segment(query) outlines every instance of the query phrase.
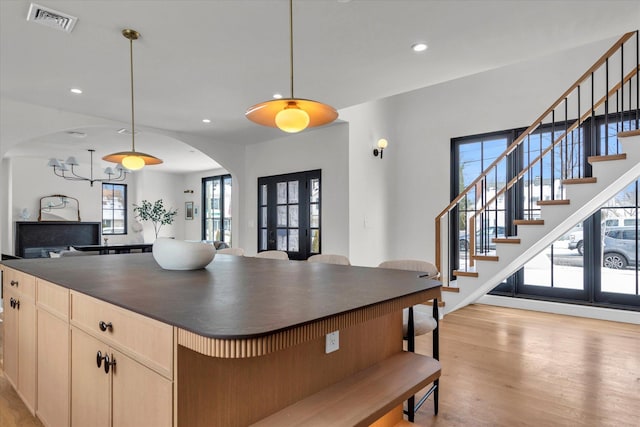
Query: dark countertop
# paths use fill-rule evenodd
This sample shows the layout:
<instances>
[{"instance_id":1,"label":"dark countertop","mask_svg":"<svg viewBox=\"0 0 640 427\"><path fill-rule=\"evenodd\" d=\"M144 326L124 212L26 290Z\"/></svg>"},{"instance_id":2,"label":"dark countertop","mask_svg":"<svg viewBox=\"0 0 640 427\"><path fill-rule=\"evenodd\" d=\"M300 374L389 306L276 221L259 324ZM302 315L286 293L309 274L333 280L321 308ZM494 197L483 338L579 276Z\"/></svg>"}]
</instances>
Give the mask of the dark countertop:
<instances>
[{"instance_id":1,"label":"dark countertop","mask_svg":"<svg viewBox=\"0 0 640 427\"><path fill-rule=\"evenodd\" d=\"M217 254L213 262L205 269L189 271L164 271L155 261L150 253L120 255L8 260L0 263L15 269L205 337L223 339L260 337L331 316L441 286L440 282L417 277L418 273L398 270L264 259Z\"/></svg>"}]
</instances>

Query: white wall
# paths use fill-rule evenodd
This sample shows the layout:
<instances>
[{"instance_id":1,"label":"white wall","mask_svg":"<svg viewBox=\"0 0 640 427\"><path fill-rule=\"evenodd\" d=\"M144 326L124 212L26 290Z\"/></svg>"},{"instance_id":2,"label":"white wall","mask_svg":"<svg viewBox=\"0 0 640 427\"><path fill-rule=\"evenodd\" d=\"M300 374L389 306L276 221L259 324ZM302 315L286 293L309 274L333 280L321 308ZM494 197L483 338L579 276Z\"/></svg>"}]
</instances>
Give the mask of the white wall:
<instances>
[{"instance_id":1,"label":"white wall","mask_svg":"<svg viewBox=\"0 0 640 427\"><path fill-rule=\"evenodd\" d=\"M257 253L257 179L260 177L318 169L322 170L321 187L322 202L321 211L321 241L323 253L349 255L349 185L348 181L349 149L348 124L338 123L331 126L312 130L274 140L247 146L246 150L245 177L246 184L241 196L241 208L244 213L245 222L240 225L242 232L239 246L244 248L247 254L251 255Z\"/></svg>"},{"instance_id":2,"label":"white wall","mask_svg":"<svg viewBox=\"0 0 640 427\"><path fill-rule=\"evenodd\" d=\"M613 39L532 61L482 73L468 77L342 110L339 114L350 122L350 227L351 257L354 264L374 266L385 258L413 258L435 260L435 218L450 202L450 162L451 138L530 125L614 43ZM370 152L380 132L390 141L383 160L359 157L358 153ZM364 226L364 217L369 218L369 227Z\"/></svg>"}]
</instances>

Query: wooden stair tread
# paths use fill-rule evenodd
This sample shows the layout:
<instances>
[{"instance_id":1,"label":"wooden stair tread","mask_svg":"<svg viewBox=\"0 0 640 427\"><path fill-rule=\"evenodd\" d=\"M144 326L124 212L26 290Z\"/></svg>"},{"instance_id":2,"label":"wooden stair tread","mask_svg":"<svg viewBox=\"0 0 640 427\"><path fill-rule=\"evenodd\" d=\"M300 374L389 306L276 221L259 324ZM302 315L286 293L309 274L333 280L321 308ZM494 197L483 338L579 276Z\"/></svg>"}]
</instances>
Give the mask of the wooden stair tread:
<instances>
[{"instance_id":1,"label":"wooden stair tread","mask_svg":"<svg viewBox=\"0 0 640 427\"><path fill-rule=\"evenodd\" d=\"M578 178L566 179L562 180L562 184L566 185L577 184L585 184L596 183L598 178L594 177L584 177L582 178Z\"/></svg>"},{"instance_id":2,"label":"wooden stair tread","mask_svg":"<svg viewBox=\"0 0 640 427\"><path fill-rule=\"evenodd\" d=\"M442 286L441 289L444 292L452 292L459 293L460 291L461 290L457 287L447 286Z\"/></svg>"},{"instance_id":3,"label":"wooden stair tread","mask_svg":"<svg viewBox=\"0 0 640 427\"><path fill-rule=\"evenodd\" d=\"M620 138L635 136L639 136L640 134L640 129L638 129L634 130L624 131L618 132L617 137Z\"/></svg>"},{"instance_id":4,"label":"wooden stair tread","mask_svg":"<svg viewBox=\"0 0 640 427\"><path fill-rule=\"evenodd\" d=\"M588 158L588 162L590 163L608 161L623 160L627 158L626 153L622 153L620 154L611 155L599 156L589 156Z\"/></svg>"},{"instance_id":5,"label":"wooden stair tread","mask_svg":"<svg viewBox=\"0 0 640 427\"><path fill-rule=\"evenodd\" d=\"M410 352L400 352L385 360L354 374L271 415L252 425L257 426L266 426L303 425L307 427L318 426L367 426L395 408L408 398L440 377L441 369L438 361L430 357Z\"/></svg>"},{"instance_id":6,"label":"wooden stair tread","mask_svg":"<svg viewBox=\"0 0 640 427\"><path fill-rule=\"evenodd\" d=\"M493 238L492 241L493 243L497 243L516 244L520 244L521 242L522 241L518 238Z\"/></svg>"},{"instance_id":7,"label":"wooden stair tread","mask_svg":"<svg viewBox=\"0 0 640 427\"><path fill-rule=\"evenodd\" d=\"M431 306L433 306L433 300L429 300L431 301L427 301L420 304L422 305ZM446 303L444 302L446 301L440 300L438 302L438 307L445 307Z\"/></svg>"},{"instance_id":8,"label":"wooden stair tread","mask_svg":"<svg viewBox=\"0 0 640 427\"><path fill-rule=\"evenodd\" d=\"M542 219L524 220L526 219L517 219L513 221L515 225L544 225L544 220Z\"/></svg>"},{"instance_id":9,"label":"wooden stair tread","mask_svg":"<svg viewBox=\"0 0 640 427\"><path fill-rule=\"evenodd\" d=\"M566 205L570 204L570 200L564 199L558 199L554 200L541 200L537 201L537 205L539 206L550 205Z\"/></svg>"},{"instance_id":10,"label":"wooden stair tread","mask_svg":"<svg viewBox=\"0 0 640 427\"><path fill-rule=\"evenodd\" d=\"M499 261L499 257L498 256L480 255L476 255L472 256L472 258L477 261Z\"/></svg>"},{"instance_id":11,"label":"wooden stair tread","mask_svg":"<svg viewBox=\"0 0 640 427\"><path fill-rule=\"evenodd\" d=\"M454 270L453 273L454 276L459 277L478 277L478 272L468 271L462 271Z\"/></svg>"}]
</instances>

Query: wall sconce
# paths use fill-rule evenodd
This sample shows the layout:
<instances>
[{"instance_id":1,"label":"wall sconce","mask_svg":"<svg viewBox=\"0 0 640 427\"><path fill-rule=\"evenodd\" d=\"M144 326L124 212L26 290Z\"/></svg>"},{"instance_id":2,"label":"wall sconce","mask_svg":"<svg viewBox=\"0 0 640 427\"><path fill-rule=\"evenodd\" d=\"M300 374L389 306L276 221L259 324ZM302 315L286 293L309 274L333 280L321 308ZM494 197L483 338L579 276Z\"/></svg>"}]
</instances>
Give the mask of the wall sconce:
<instances>
[{"instance_id":1,"label":"wall sconce","mask_svg":"<svg viewBox=\"0 0 640 427\"><path fill-rule=\"evenodd\" d=\"M383 157L383 150L388 147L388 142L386 139L382 138L377 141L377 147L373 149L373 155L377 157L379 154L381 160Z\"/></svg>"}]
</instances>

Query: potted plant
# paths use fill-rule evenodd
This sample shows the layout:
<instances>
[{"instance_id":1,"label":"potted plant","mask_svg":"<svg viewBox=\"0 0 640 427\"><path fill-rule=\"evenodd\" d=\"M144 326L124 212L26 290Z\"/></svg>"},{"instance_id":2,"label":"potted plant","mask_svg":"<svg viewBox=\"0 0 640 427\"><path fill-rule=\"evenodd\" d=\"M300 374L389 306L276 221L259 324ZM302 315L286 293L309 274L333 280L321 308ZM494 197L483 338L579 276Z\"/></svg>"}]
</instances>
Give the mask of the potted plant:
<instances>
[{"instance_id":1,"label":"potted plant","mask_svg":"<svg viewBox=\"0 0 640 427\"><path fill-rule=\"evenodd\" d=\"M160 230L163 225L169 225L173 223L178 209L166 209L163 204L163 200L159 199L152 203L146 200L142 200L139 206L134 204L134 209L133 210L136 218L142 221L151 221L154 227L155 237L157 238Z\"/></svg>"}]
</instances>

